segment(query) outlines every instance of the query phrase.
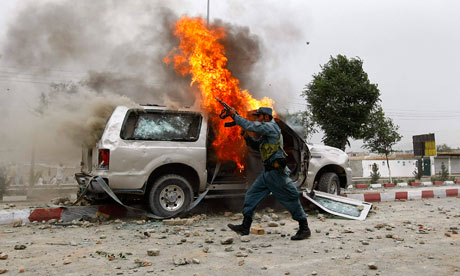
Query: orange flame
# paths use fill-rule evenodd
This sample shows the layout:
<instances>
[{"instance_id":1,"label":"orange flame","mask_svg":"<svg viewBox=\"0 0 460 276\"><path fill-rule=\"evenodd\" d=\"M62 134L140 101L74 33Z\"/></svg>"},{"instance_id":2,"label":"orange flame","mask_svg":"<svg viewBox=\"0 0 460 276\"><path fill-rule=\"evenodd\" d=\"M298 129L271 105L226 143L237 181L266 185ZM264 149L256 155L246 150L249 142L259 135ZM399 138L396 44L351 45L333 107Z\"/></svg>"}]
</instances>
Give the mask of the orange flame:
<instances>
[{"instance_id":1,"label":"orange flame","mask_svg":"<svg viewBox=\"0 0 460 276\"><path fill-rule=\"evenodd\" d=\"M273 106L274 101L269 98L264 98L260 101L253 98L248 91L239 89L239 80L232 76L231 72L226 67L227 61L224 46L218 41L225 37L225 28L218 27L207 28L205 22L200 18L191 18L184 16L176 22L174 34L180 39L180 46L172 50L163 60L167 64L173 63L177 72L183 75L189 74L193 77L190 85L197 84L201 92L201 108L210 115L211 121L216 135L212 145L216 150L218 161L232 160L236 162L241 171L244 167L246 149L244 140L239 134L240 129L236 127L226 128L218 116L223 107L213 98L216 96L237 110L242 116L246 117L248 111L256 109L262 106Z\"/></svg>"}]
</instances>

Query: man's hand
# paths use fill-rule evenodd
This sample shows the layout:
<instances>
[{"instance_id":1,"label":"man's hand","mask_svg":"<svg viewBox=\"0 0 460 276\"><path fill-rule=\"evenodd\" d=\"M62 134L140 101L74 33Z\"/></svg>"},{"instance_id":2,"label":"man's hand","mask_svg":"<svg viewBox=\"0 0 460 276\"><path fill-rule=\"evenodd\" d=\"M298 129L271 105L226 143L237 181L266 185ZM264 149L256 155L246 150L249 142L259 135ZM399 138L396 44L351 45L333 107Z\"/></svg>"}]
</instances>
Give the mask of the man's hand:
<instances>
[{"instance_id":1,"label":"man's hand","mask_svg":"<svg viewBox=\"0 0 460 276\"><path fill-rule=\"evenodd\" d=\"M227 110L227 114L233 118L234 118L235 114L237 114L237 111L233 108L231 106L229 110Z\"/></svg>"}]
</instances>

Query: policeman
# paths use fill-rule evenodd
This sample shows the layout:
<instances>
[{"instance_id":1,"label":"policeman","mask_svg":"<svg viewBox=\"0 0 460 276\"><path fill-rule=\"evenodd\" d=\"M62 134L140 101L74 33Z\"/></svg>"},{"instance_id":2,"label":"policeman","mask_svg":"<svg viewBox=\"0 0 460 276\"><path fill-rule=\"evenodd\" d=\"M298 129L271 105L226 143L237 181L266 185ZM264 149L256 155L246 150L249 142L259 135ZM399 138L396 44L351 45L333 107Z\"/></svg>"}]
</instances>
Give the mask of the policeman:
<instances>
[{"instance_id":1,"label":"policeman","mask_svg":"<svg viewBox=\"0 0 460 276\"><path fill-rule=\"evenodd\" d=\"M295 185L289 177L290 172L286 165L286 154L283 149L283 139L280 128L273 120L272 113L272 109L268 107L260 107L254 114L256 117L256 121L249 121L239 116L234 109L230 109L227 113L233 118L235 123L243 128L246 144L255 150L260 151L262 161L264 162L264 170L258 177L247 192L245 198L242 212L244 217L241 225L228 224L228 227L240 235L248 235L253 218L254 211L259 203L271 192L276 199L291 213L292 218L299 222L299 229L295 235L291 237L291 240L301 240L309 237L311 234L308 224L306 215L301 205L298 192ZM260 138L256 140L252 136L247 135L246 131L254 132L260 135Z\"/></svg>"}]
</instances>

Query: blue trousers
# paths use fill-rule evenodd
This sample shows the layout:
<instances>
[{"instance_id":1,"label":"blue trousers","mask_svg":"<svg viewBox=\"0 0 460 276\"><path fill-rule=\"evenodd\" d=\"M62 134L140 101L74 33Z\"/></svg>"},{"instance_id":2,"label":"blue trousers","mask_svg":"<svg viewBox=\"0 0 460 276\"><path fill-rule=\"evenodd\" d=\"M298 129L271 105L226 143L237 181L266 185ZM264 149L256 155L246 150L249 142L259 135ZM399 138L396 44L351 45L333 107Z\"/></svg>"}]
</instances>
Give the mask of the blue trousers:
<instances>
[{"instance_id":1,"label":"blue trousers","mask_svg":"<svg viewBox=\"0 0 460 276\"><path fill-rule=\"evenodd\" d=\"M254 211L260 202L271 192L276 199L289 211L294 220L298 221L306 219L306 215L301 205L298 192L296 187L292 180L286 175L276 170L264 171L258 177L248 191L245 196L243 211L242 212L244 216L249 216L253 217Z\"/></svg>"}]
</instances>

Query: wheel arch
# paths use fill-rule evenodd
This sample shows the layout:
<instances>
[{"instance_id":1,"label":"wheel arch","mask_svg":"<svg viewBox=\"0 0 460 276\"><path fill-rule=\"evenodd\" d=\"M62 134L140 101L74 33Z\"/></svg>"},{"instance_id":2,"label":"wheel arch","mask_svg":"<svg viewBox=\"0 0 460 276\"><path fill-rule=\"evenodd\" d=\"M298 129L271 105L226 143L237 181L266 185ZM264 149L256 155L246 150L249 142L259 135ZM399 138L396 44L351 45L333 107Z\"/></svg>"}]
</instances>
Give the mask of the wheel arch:
<instances>
[{"instance_id":1,"label":"wheel arch","mask_svg":"<svg viewBox=\"0 0 460 276\"><path fill-rule=\"evenodd\" d=\"M314 180L315 186L316 186L320 179L323 174L328 172L332 172L336 173L339 178L341 188L345 188L347 184L347 178L346 173L344 168L338 165L333 164L329 164L321 168L316 175Z\"/></svg>"},{"instance_id":2,"label":"wheel arch","mask_svg":"<svg viewBox=\"0 0 460 276\"><path fill-rule=\"evenodd\" d=\"M200 182L198 174L192 167L185 164L179 163L170 163L161 166L152 171L148 178L147 183L146 194L148 193L155 182L158 178L164 175L169 174L176 174L181 176L185 178L189 182L193 189L193 193L197 193L199 190Z\"/></svg>"}]
</instances>

